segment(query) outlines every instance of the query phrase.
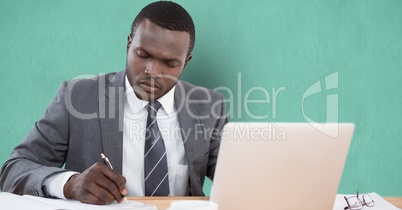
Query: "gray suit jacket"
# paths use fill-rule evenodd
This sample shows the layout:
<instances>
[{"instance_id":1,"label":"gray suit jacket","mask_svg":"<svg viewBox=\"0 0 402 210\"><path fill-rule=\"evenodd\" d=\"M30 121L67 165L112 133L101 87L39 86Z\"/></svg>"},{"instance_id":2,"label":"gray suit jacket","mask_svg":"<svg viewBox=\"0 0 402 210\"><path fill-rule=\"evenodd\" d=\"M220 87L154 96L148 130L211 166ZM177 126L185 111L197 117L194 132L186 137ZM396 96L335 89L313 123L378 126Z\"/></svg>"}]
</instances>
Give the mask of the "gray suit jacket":
<instances>
[{"instance_id":1,"label":"gray suit jacket","mask_svg":"<svg viewBox=\"0 0 402 210\"><path fill-rule=\"evenodd\" d=\"M9 160L2 166L0 180L0 190L20 194L28 194L40 196L48 196L43 183L50 176L68 170L82 172L96 162L101 161L100 152L108 155L112 164L118 172L122 172L123 109L125 96L124 84L125 70L117 73L112 73L88 79L78 79L65 82L60 86L57 94L48 107L44 115L35 125L20 145L14 149ZM175 106L178 112L178 118L182 133L189 172L190 195L204 195L202 190L205 175L213 179L220 142L220 133L227 121L223 96L219 93L184 82L179 80L175 92Z\"/></svg>"}]
</instances>

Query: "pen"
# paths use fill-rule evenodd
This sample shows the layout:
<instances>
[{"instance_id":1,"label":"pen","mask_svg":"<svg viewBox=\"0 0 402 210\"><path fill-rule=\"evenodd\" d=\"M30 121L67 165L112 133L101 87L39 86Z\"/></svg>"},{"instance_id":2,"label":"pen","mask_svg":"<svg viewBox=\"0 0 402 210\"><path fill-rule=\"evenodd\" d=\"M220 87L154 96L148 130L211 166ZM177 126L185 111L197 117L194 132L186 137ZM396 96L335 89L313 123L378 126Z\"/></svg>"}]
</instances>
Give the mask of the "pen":
<instances>
[{"instance_id":1,"label":"pen","mask_svg":"<svg viewBox=\"0 0 402 210\"><path fill-rule=\"evenodd\" d=\"M111 169L113 169L113 167L110 162L108 158L109 157L107 157L102 153L101 152L101 156L107 166ZM128 203L127 199L125 195L122 195L126 203L127 205Z\"/></svg>"}]
</instances>

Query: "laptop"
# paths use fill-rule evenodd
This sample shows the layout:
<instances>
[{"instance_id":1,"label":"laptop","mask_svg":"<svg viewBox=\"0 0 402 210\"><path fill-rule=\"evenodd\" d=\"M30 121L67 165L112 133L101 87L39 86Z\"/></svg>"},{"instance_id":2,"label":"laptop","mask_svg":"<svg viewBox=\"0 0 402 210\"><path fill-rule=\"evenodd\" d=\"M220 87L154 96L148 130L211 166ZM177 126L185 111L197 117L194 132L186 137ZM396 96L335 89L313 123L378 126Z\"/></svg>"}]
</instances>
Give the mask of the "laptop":
<instances>
[{"instance_id":1,"label":"laptop","mask_svg":"<svg viewBox=\"0 0 402 210\"><path fill-rule=\"evenodd\" d=\"M223 130L221 143L210 200L219 204L219 210L296 210L315 210L329 210L333 207L354 129L354 124L348 123L328 123L324 125L320 124L300 123L228 123Z\"/></svg>"}]
</instances>

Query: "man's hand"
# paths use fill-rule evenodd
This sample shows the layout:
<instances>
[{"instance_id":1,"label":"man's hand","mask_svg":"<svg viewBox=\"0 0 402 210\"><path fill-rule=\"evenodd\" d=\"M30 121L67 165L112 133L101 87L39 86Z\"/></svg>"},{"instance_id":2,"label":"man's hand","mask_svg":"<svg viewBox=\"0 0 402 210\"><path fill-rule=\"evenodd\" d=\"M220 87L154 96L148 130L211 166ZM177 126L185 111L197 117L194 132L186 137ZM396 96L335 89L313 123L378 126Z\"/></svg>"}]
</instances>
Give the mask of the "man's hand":
<instances>
[{"instance_id":1,"label":"man's hand","mask_svg":"<svg viewBox=\"0 0 402 210\"><path fill-rule=\"evenodd\" d=\"M101 205L115 201L121 203L123 199L122 195L126 195L127 191L125 188L126 179L115 171L111 169L104 164L100 163L95 163L81 174L77 174L72 176L67 182L64 186L63 191L66 198L75 199L80 201L84 203L96 204Z\"/></svg>"}]
</instances>

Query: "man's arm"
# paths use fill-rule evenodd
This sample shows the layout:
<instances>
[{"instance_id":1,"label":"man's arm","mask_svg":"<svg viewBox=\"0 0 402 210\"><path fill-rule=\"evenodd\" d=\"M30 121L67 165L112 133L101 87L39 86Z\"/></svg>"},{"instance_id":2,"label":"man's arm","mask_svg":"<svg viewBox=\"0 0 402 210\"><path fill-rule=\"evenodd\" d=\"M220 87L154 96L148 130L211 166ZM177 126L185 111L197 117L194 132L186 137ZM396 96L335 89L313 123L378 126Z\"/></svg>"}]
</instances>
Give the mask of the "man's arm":
<instances>
[{"instance_id":1,"label":"man's arm","mask_svg":"<svg viewBox=\"0 0 402 210\"><path fill-rule=\"evenodd\" d=\"M76 119L72 122L71 116L68 110L69 106L73 106L71 101L65 104L65 99L80 98L86 98L88 93L97 94L91 89L84 89L81 87L90 87L92 83L97 91L98 83L95 79L83 81L74 94L66 81L60 87L57 95L52 101L48 107L42 119L38 121L21 144L14 149L9 160L4 165L0 174L0 187L2 191L46 197L55 196L48 193L44 185L49 178L66 171L62 168L66 161L66 157L71 153L78 155L80 151L88 153L95 153L100 155L99 147L82 149L83 143L89 141L88 136L84 136L78 131L72 131L72 123L76 127L84 127L81 129L89 132L91 124L84 124L82 120ZM125 178L115 171L108 168L102 163L96 163L96 158L91 158L85 159L73 158L74 165L79 166L93 164L80 174L73 175L62 188L65 197L70 198L74 198L82 202L97 204L104 204L115 200L121 202L122 200L122 194L126 194L125 187ZM74 101L76 107L83 107L85 103L92 108L97 104L97 99L93 104L87 101L77 100ZM71 147L71 135L75 134L75 148ZM90 136L96 136L93 132ZM77 84L75 80L73 84ZM75 95L76 92L80 96ZM69 94L66 98L65 94Z\"/></svg>"},{"instance_id":2,"label":"man's arm","mask_svg":"<svg viewBox=\"0 0 402 210\"><path fill-rule=\"evenodd\" d=\"M64 164L66 152L68 148L68 113L64 101L64 97L66 82L60 86L57 96L54 97L41 120L39 120L28 134L21 144L14 149L8 161L3 165L0 176L0 187L2 191L12 192L18 194L27 194L48 197L47 192L44 190L43 183L49 176L66 171L61 168Z\"/></svg>"},{"instance_id":3,"label":"man's arm","mask_svg":"<svg viewBox=\"0 0 402 210\"><path fill-rule=\"evenodd\" d=\"M209 147L209 156L207 170L207 177L213 180L216 166L219 149L221 140L221 133L224 126L228 121L226 114L225 100L223 96L223 95L220 94L221 97L219 101L214 103L219 105L221 106L216 106L216 109L211 111L215 111L215 113L212 113L217 119L216 125L212 133L212 135Z\"/></svg>"}]
</instances>

